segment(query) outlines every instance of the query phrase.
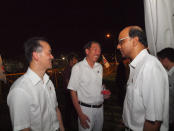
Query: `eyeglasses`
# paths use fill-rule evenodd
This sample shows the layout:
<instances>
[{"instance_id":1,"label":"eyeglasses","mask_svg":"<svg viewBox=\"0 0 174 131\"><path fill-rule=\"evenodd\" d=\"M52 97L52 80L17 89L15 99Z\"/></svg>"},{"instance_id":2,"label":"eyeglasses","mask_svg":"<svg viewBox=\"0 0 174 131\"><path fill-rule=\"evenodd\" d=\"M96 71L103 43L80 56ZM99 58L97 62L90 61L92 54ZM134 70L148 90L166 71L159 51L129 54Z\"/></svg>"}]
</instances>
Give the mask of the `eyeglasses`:
<instances>
[{"instance_id":1,"label":"eyeglasses","mask_svg":"<svg viewBox=\"0 0 174 131\"><path fill-rule=\"evenodd\" d=\"M118 44L122 44L124 42L122 41L131 37L125 37L120 39L119 38Z\"/></svg>"}]
</instances>

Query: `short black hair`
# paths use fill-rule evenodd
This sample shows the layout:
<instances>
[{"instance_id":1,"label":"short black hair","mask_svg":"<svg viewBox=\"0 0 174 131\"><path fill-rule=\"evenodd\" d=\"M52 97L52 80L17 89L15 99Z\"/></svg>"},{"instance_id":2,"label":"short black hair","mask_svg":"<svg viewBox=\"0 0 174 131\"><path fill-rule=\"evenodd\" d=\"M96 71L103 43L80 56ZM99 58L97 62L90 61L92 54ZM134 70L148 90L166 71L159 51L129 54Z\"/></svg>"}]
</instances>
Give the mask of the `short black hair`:
<instances>
[{"instance_id":1,"label":"short black hair","mask_svg":"<svg viewBox=\"0 0 174 131\"><path fill-rule=\"evenodd\" d=\"M84 53L86 49L90 49L92 45L93 43L94 45L94 43L99 45L101 49L101 46L99 42L97 41L89 41L89 42L85 44L83 48L84 49ZM85 52L85 54L86 54L86 53Z\"/></svg>"},{"instance_id":2,"label":"short black hair","mask_svg":"<svg viewBox=\"0 0 174 131\"><path fill-rule=\"evenodd\" d=\"M73 61L73 57L74 58L78 59L78 55L76 53L72 52L68 55L68 57L67 58L69 63L72 59Z\"/></svg>"},{"instance_id":3,"label":"short black hair","mask_svg":"<svg viewBox=\"0 0 174 131\"><path fill-rule=\"evenodd\" d=\"M140 42L146 47L148 47L146 35L144 31L138 28L132 27L131 29L130 27L129 33L129 37L134 38L134 37L138 37L139 38L139 42Z\"/></svg>"},{"instance_id":4,"label":"short black hair","mask_svg":"<svg viewBox=\"0 0 174 131\"><path fill-rule=\"evenodd\" d=\"M167 58L172 62L174 62L174 49L169 47L167 48L165 48L158 52L157 54L158 58L163 59Z\"/></svg>"},{"instance_id":5,"label":"short black hair","mask_svg":"<svg viewBox=\"0 0 174 131\"><path fill-rule=\"evenodd\" d=\"M43 37L33 37L29 39L24 43L25 56L29 64L32 60L32 53L35 52L41 52L42 51L42 47L40 43L40 41L44 41L49 43L47 39Z\"/></svg>"}]
</instances>

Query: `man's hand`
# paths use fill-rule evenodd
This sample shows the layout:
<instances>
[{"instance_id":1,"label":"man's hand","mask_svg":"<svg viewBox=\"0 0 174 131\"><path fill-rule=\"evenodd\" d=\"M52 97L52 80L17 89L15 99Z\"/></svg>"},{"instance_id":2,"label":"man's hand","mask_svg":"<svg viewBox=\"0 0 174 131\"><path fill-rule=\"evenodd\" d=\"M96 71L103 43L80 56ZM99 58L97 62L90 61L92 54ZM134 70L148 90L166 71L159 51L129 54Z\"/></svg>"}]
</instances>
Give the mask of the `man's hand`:
<instances>
[{"instance_id":1,"label":"man's hand","mask_svg":"<svg viewBox=\"0 0 174 131\"><path fill-rule=\"evenodd\" d=\"M26 128L21 130L19 131L30 131L30 128Z\"/></svg>"},{"instance_id":2,"label":"man's hand","mask_svg":"<svg viewBox=\"0 0 174 131\"><path fill-rule=\"evenodd\" d=\"M111 92L107 89L105 90L103 90L102 93L104 97L104 99L109 99L111 94Z\"/></svg>"},{"instance_id":3,"label":"man's hand","mask_svg":"<svg viewBox=\"0 0 174 131\"><path fill-rule=\"evenodd\" d=\"M145 120L144 127L143 131L159 131L160 129L161 123L163 122L159 121L154 121L154 122L147 120Z\"/></svg>"},{"instance_id":4,"label":"man's hand","mask_svg":"<svg viewBox=\"0 0 174 131\"><path fill-rule=\"evenodd\" d=\"M83 114L79 115L80 122L81 126L85 129L90 127L89 126L88 122L90 122L89 118L84 114L82 113Z\"/></svg>"},{"instance_id":5,"label":"man's hand","mask_svg":"<svg viewBox=\"0 0 174 131\"><path fill-rule=\"evenodd\" d=\"M71 90L71 94L73 103L78 115L79 119L80 119L80 123L81 125L84 129L89 128L88 122L90 122L89 118L83 113L80 106L78 101L77 92L75 91Z\"/></svg>"},{"instance_id":6,"label":"man's hand","mask_svg":"<svg viewBox=\"0 0 174 131\"><path fill-rule=\"evenodd\" d=\"M104 98L105 99L109 99L111 94L110 90L107 89L104 83L102 86L102 89L101 94L103 94Z\"/></svg>"},{"instance_id":7,"label":"man's hand","mask_svg":"<svg viewBox=\"0 0 174 131\"><path fill-rule=\"evenodd\" d=\"M59 125L60 131L65 131L64 127L61 123L61 125Z\"/></svg>"},{"instance_id":8,"label":"man's hand","mask_svg":"<svg viewBox=\"0 0 174 131\"><path fill-rule=\"evenodd\" d=\"M104 95L104 99L109 99L110 97L110 95Z\"/></svg>"},{"instance_id":9,"label":"man's hand","mask_svg":"<svg viewBox=\"0 0 174 131\"><path fill-rule=\"evenodd\" d=\"M60 131L65 131L62 118L61 113L58 107L56 107L57 116L59 123Z\"/></svg>"}]
</instances>

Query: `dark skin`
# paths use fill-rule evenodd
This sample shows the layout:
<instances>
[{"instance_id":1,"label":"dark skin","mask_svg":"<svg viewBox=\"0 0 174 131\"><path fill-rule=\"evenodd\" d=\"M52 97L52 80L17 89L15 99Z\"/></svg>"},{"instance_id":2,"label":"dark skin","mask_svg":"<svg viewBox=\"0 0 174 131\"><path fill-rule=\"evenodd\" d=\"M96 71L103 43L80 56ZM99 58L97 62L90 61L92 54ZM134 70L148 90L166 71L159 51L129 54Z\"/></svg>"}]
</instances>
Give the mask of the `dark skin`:
<instances>
[{"instance_id":1,"label":"dark skin","mask_svg":"<svg viewBox=\"0 0 174 131\"><path fill-rule=\"evenodd\" d=\"M144 124L144 126L143 131L159 131L160 129L161 123L163 122L159 121L156 121L154 122L146 120Z\"/></svg>"},{"instance_id":2,"label":"dark skin","mask_svg":"<svg viewBox=\"0 0 174 131\"><path fill-rule=\"evenodd\" d=\"M130 60L134 60L135 57L144 49L146 49L146 47L140 42L138 37L130 38L129 36L129 32L131 28L137 29L141 31L142 29L140 27L136 26L128 26L130 27L126 27L124 30L123 29L119 35L119 44L117 46L117 50L118 48L121 52L123 57L126 57L132 59ZM163 122L158 121L154 121L154 122L147 120L145 120L144 124L143 131L159 131L160 129L161 123Z\"/></svg>"}]
</instances>

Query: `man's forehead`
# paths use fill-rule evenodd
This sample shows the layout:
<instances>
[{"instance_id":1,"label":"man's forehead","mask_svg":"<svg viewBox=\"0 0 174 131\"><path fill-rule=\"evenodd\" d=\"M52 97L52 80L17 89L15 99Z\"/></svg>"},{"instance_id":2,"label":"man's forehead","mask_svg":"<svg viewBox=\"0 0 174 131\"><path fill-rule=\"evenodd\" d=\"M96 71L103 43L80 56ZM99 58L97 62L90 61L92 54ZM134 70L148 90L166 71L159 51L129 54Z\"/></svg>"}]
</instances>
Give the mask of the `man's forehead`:
<instances>
[{"instance_id":1,"label":"man's forehead","mask_svg":"<svg viewBox=\"0 0 174 131\"><path fill-rule=\"evenodd\" d=\"M71 59L76 60L77 60L77 57L74 57Z\"/></svg>"},{"instance_id":2,"label":"man's forehead","mask_svg":"<svg viewBox=\"0 0 174 131\"><path fill-rule=\"evenodd\" d=\"M45 41L40 40L39 43L42 45L49 45L49 43Z\"/></svg>"},{"instance_id":3,"label":"man's forehead","mask_svg":"<svg viewBox=\"0 0 174 131\"><path fill-rule=\"evenodd\" d=\"M122 30L119 35L119 39L118 37L119 40L125 37L128 37L129 36L128 31L129 33L129 28L126 28Z\"/></svg>"},{"instance_id":4,"label":"man's forehead","mask_svg":"<svg viewBox=\"0 0 174 131\"><path fill-rule=\"evenodd\" d=\"M51 48L48 42L44 41L40 41L40 45L44 48L45 47L51 49Z\"/></svg>"},{"instance_id":5,"label":"man's forehead","mask_svg":"<svg viewBox=\"0 0 174 131\"><path fill-rule=\"evenodd\" d=\"M95 42L92 43L90 48L93 47L99 46L100 47L99 43Z\"/></svg>"},{"instance_id":6,"label":"man's forehead","mask_svg":"<svg viewBox=\"0 0 174 131\"><path fill-rule=\"evenodd\" d=\"M126 37L130 36L129 35L130 28L131 29L136 29L142 31L144 31L140 28L142 27L136 26L130 26L126 27L121 31L119 35L119 39Z\"/></svg>"}]
</instances>

